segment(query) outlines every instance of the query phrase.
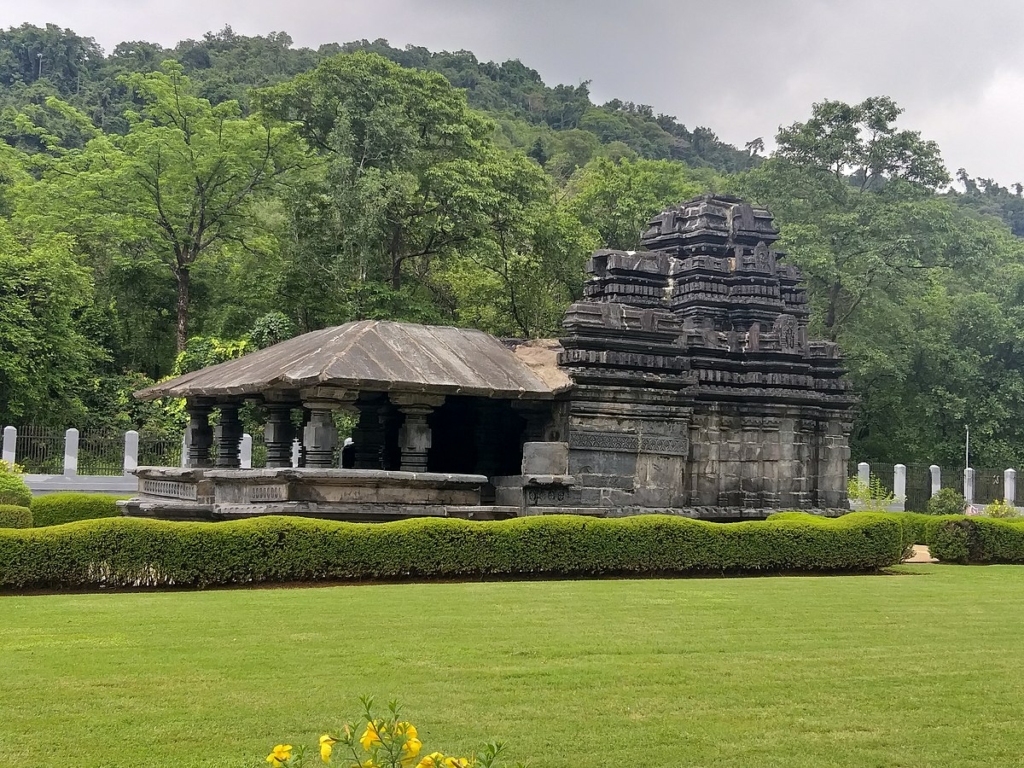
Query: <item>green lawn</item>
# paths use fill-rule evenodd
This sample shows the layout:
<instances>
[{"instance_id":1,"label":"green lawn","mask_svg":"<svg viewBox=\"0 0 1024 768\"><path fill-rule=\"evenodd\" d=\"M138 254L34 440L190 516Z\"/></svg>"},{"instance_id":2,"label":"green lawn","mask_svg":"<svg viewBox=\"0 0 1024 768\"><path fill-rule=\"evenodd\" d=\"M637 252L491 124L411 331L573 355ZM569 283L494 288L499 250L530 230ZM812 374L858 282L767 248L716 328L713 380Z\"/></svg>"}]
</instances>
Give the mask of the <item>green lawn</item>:
<instances>
[{"instance_id":1,"label":"green lawn","mask_svg":"<svg viewBox=\"0 0 1024 768\"><path fill-rule=\"evenodd\" d=\"M462 751L492 738L507 741L512 759L528 761L536 768L750 766L1024 766L1024 567L904 566L891 576L434 584L166 593L0 597L0 751L7 766L257 766L275 742L308 743L358 709L357 696L399 697L428 750Z\"/></svg>"}]
</instances>

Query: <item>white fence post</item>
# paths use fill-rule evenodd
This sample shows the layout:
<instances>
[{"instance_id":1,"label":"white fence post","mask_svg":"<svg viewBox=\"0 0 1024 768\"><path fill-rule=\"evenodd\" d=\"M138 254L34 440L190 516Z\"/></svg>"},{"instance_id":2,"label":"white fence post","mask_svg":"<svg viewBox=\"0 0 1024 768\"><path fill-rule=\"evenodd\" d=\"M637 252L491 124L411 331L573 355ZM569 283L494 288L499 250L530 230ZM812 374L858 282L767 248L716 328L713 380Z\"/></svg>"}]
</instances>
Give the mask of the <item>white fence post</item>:
<instances>
[{"instance_id":1,"label":"white fence post","mask_svg":"<svg viewBox=\"0 0 1024 768\"><path fill-rule=\"evenodd\" d=\"M124 448L123 474L127 476L132 474L138 467L139 439L139 433L134 430L130 430L125 433Z\"/></svg>"},{"instance_id":2,"label":"white fence post","mask_svg":"<svg viewBox=\"0 0 1024 768\"><path fill-rule=\"evenodd\" d=\"M907 468L905 464L896 464L894 467L894 483L893 485L894 505L899 507L900 510L905 510L906 498Z\"/></svg>"},{"instance_id":3,"label":"white fence post","mask_svg":"<svg viewBox=\"0 0 1024 768\"><path fill-rule=\"evenodd\" d=\"M941 489L941 468L937 465L931 465L929 469L931 477L931 497L934 497Z\"/></svg>"},{"instance_id":4,"label":"white fence post","mask_svg":"<svg viewBox=\"0 0 1024 768\"><path fill-rule=\"evenodd\" d=\"M964 468L963 494L968 506L973 505L974 501L975 481L975 470L971 468Z\"/></svg>"},{"instance_id":5,"label":"white fence post","mask_svg":"<svg viewBox=\"0 0 1024 768\"><path fill-rule=\"evenodd\" d=\"M247 433L243 433L240 445L239 457L241 469L252 469L252 449L253 439L251 435Z\"/></svg>"},{"instance_id":6,"label":"white fence post","mask_svg":"<svg viewBox=\"0 0 1024 768\"><path fill-rule=\"evenodd\" d=\"M1012 469L1005 469L1003 476L1004 486L1004 501L1011 506L1015 506L1016 484L1016 470Z\"/></svg>"},{"instance_id":7,"label":"white fence post","mask_svg":"<svg viewBox=\"0 0 1024 768\"><path fill-rule=\"evenodd\" d=\"M870 465L864 462L858 463L858 481L865 486L870 486Z\"/></svg>"},{"instance_id":8,"label":"white fence post","mask_svg":"<svg viewBox=\"0 0 1024 768\"><path fill-rule=\"evenodd\" d=\"M188 456L190 444L190 431L187 427L182 438L180 468L189 468L189 458Z\"/></svg>"},{"instance_id":9,"label":"white fence post","mask_svg":"<svg viewBox=\"0 0 1024 768\"><path fill-rule=\"evenodd\" d=\"M293 468L298 468L300 463L301 451L301 444L298 438L293 440L292 446L291 463Z\"/></svg>"},{"instance_id":10,"label":"white fence post","mask_svg":"<svg viewBox=\"0 0 1024 768\"><path fill-rule=\"evenodd\" d=\"M77 476L78 472L79 429L71 428L66 431L64 457L64 468L63 475L71 477Z\"/></svg>"},{"instance_id":11,"label":"white fence post","mask_svg":"<svg viewBox=\"0 0 1024 768\"><path fill-rule=\"evenodd\" d=\"M15 427L11 426L6 426L3 431L2 452L0 456L2 460L11 464L15 463L15 459L17 435L17 431Z\"/></svg>"}]
</instances>

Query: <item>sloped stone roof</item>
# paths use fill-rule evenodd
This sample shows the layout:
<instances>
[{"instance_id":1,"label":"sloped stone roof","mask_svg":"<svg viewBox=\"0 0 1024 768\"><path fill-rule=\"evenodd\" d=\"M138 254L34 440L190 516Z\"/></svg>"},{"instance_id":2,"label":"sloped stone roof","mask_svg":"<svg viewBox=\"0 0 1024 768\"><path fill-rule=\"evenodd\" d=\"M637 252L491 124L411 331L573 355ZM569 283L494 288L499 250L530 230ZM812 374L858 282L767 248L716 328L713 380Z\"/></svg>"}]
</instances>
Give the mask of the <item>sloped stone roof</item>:
<instances>
[{"instance_id":1,"label":"sloped stone roof","mask_svg":"<svg viewBox=\"0 0 1024 768\"><path fill-rule=\"evenodd\" d=\"M156 384L136 393L136 398L253 396L274 391L286 392L314 386L333 386L357 391L406 392L466 395L514 399L546 399L571 387L571 380L557 366L557 345L543 350L530 343L521 345L524 353L479 330L383 321L358 321L305 334L251 354Z\"/></svg>"}]
</instances>

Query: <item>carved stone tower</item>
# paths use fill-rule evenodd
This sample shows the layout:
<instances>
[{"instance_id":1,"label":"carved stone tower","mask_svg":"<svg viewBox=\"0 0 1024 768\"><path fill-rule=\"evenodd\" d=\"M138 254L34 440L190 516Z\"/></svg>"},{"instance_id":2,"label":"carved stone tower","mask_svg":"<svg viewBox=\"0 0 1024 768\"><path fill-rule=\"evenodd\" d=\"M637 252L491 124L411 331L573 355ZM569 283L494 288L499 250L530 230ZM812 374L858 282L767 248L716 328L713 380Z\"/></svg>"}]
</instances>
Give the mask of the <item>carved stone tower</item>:
<instances>
[{"instance_id":1,"label":"carved stone tower","mask_svg":"<svg viewBox=\"0 0 1024 768\"><path fill-rule=\"evenodd\" d=\"M807 300L798 268L781 263L785 255L771 248L780 236L769 212L732 197L708 194L655 216L643 236L646 252L596 251L589 263L584 299L572 305L565 315L560 363L576 383L567 412L571 475L581 487L580 505L614 507L625 513L669 508L704 517L760 516L771 510L845 507L848 443L854 399L844 378L837 344L807 340Z\"/></svg>"}]
</instances>

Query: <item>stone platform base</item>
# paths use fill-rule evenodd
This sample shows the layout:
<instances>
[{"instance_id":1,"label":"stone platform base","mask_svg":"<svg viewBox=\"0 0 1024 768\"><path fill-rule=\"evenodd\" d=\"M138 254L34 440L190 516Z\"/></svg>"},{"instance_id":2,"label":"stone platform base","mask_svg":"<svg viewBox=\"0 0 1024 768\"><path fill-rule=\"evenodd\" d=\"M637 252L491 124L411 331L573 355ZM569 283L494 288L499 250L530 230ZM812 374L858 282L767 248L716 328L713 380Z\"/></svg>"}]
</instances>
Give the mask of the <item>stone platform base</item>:
<instances>
[{"instance_id":1,"label":"stone platform base","mask_svg":"<svg viewBox=\"0 0 1024 768\"><path fill-rule=\"evenodd\" d=\"M247 470L181 469L143 467L136 472L139 482L139 494L121 504L125 515L175 520L226 520L269 515L286 515L354 521L381 521L419 517L465 516L459 510L481 506L481 490L488 480L482 475L331 469L269 469Z\"/></svg>"}]
</instances>

